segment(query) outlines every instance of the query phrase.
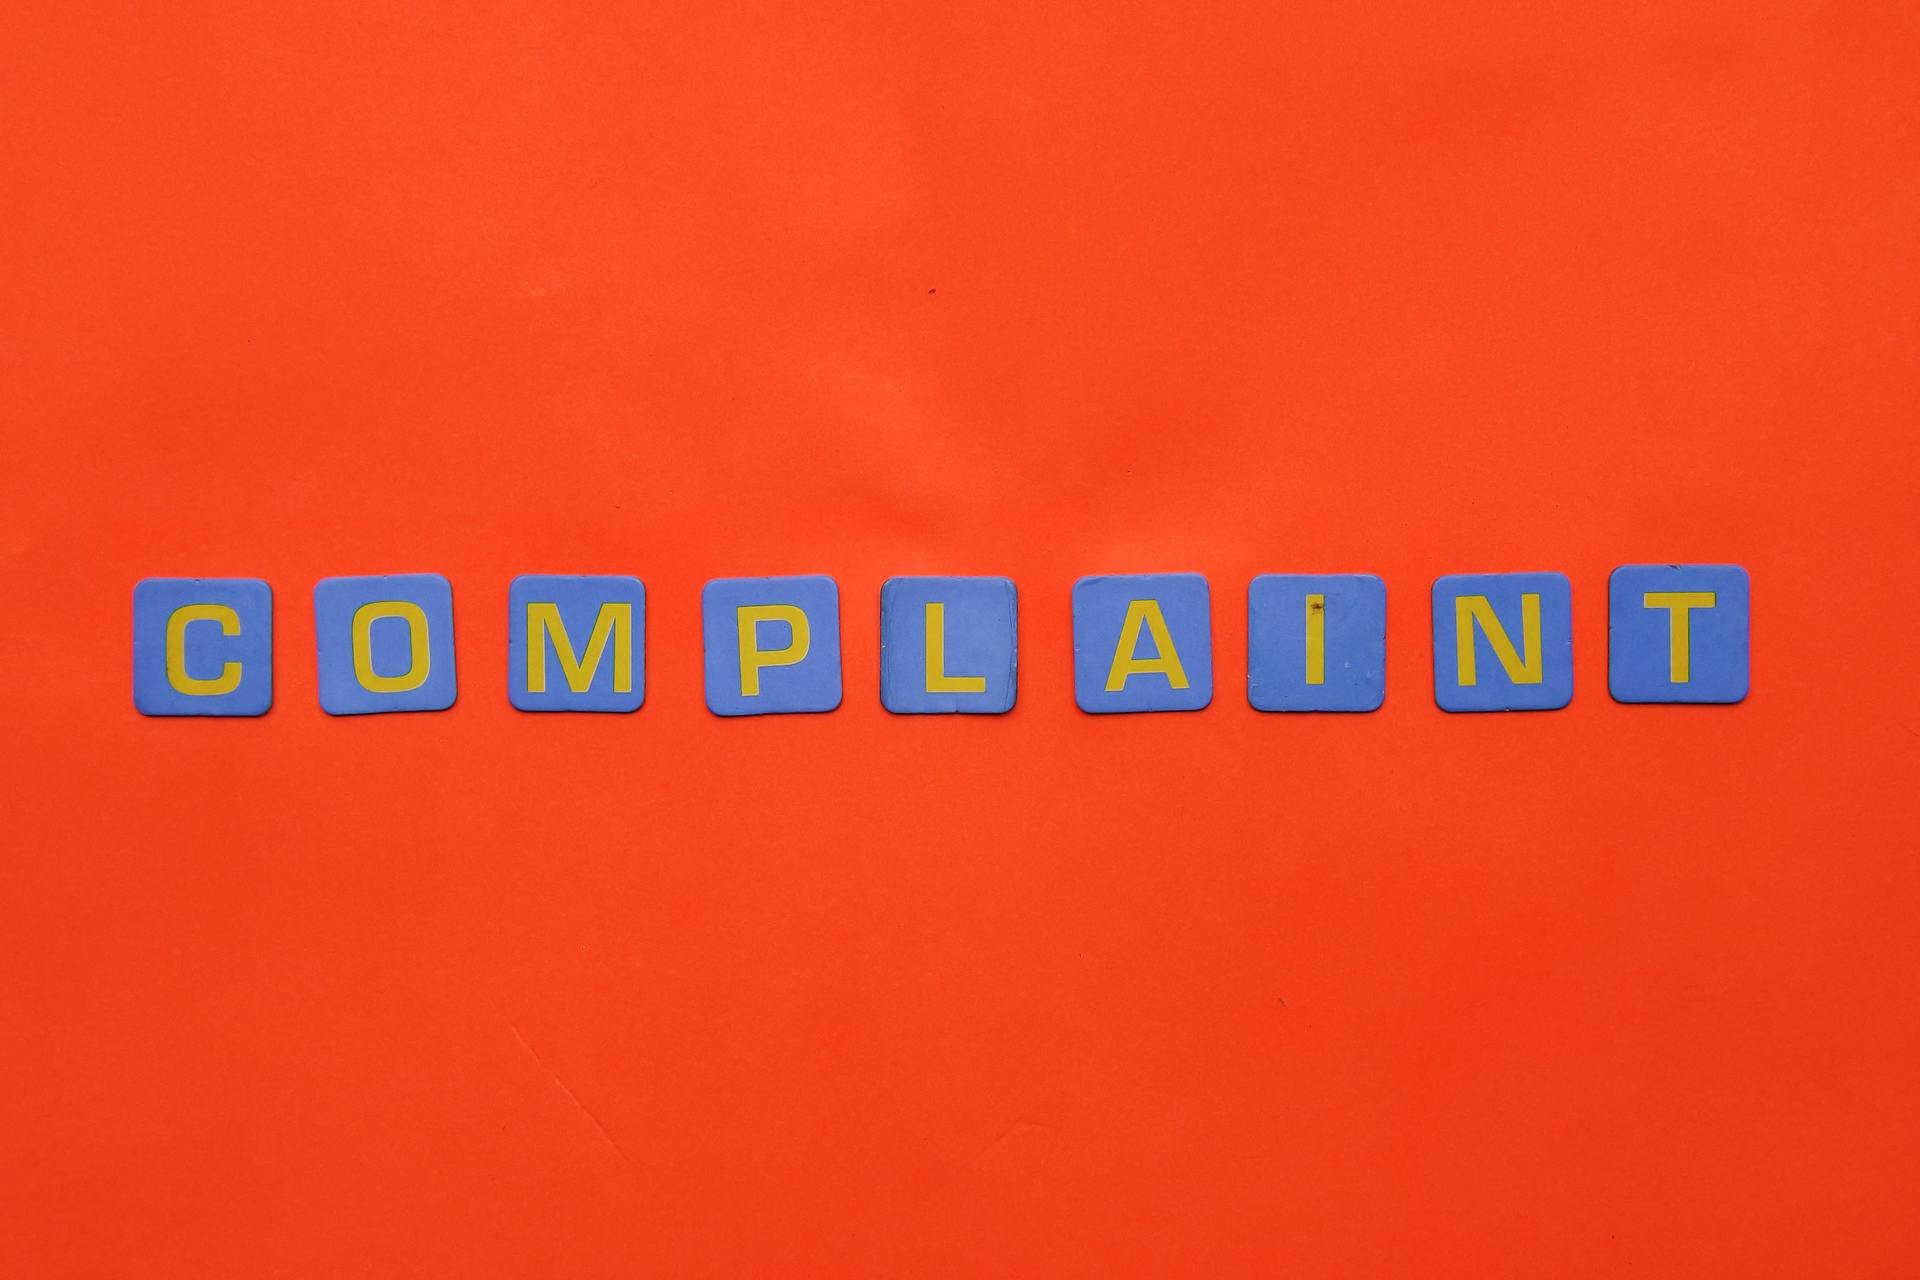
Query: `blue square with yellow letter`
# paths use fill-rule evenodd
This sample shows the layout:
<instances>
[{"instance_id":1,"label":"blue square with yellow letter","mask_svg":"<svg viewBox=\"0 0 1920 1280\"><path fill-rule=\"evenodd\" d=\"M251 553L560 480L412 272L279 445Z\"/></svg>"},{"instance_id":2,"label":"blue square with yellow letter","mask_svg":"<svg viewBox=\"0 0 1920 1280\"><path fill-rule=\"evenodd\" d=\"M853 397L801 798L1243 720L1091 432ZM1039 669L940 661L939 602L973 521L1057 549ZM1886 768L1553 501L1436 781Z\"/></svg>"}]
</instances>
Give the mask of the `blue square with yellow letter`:
<instances>
[{"instance_id":1,"label":"blue square with yellow letter","mask_svg":"<svg viewBox=\"0 0 1920 1280\"><path fill-rule=\"evenodd\" d=\"M319 701L326 713L339 716L446 709L456 701L456 682L451 589L446 578L435 573L327 578L315 585L314 596Z\"/></svg>"},{"instance_id":2,"label":"blue square with yellow letter","mask_svg":"<svg viewBox=\"0 0 1920 1280\"><path fill-rule=\"evenodd\" d=\"M839 706L842 695L838 596L837 583L823 574L780 577L724 579L707 582L702 594L706 699L710 710L721 716L830 712Z\"/></svg>"},{"instance_id":3,"label":"blue square with yellow letter","mask_svg":"<svg viewBox=\"0 0 1920 1280\"><path fill-rule=\"evenodd\" d=\"M1196 573L1092 576L1078 580L1072 593L1076 703L1084 711L1095 714L1199 710L1211 703L1212 665L1210 594L1206 578Z\"/></svg>"},{"instance_id":4,"label":"blue square with yellow letter","mask_svg":"<svg viewBox=\"0 0 1920 1280\"><path fill-rule=\"evenodd\" d=\"M900 714L968 713L997 714L1011 710L1016 696L1017 632L1017 594L1012 580L1002 577L894 577L884 582L881 595L881 699L887 710Z\"/></svg>"},{"instance_id":5,"label":"blue square with yellow letter","mask_svg":"<svg viewBox=\"0 0 1920 1280\"><path fill-rule=\"evenodd\" d=\"M1746 698L1749 685L1749 578L1743 567L1721 564L1679 565L1622 565L1609 577L1609 682L1612 698L1623 703L1736 703Z\"/></svg>"},{"instance_id":6,"label":"blue square with yellow letter","mask_svg":"<svg viewBox=\"0 0 1920 1280\"><path fill-rule=\"evenodd\" d=\"M1548 710L1566 707L1573 693L1571 590L1567 576L1552 572L1447 575L1438 579L1431 588L1435 698L1440 708L1452 712Z\"/></svg>"},{"instance_id":7,"label":"blue square with yellow letter","mask_svg":"<svg viewBox=\"0 0 1920 1280\"><path fill-rule=\"evenodd\" d=\"M1386 586L1378 576L1364 574L1265 574L1254 577L1248 591L1248 700L1256 710L1282 712L1370 712L1381 707L1385 691Z\"/></svg>"},{"instance_id":8,"label":"blue square with yellow letter","mask_svg":"<svg viewBox=\"0 0 1920 1280\"><path fill-rule=\"evenodd\" d=\"M512 706L524 711L629 713L638 709L644 700L645 591L636 577L620 575L520 575L510 585L508 697Z\"/></svg>"},{"instance_id":9,"label":"blue square with yellow letter","mask_svg":"<svg viewBox=\"0 0 1920 1280\"><path fill-rule=\"evenodd\" d=\"M269 584L257 579L147 579L136 584L133 599L134 702L139 713L150 716L254 717L266 713L272 702L272 599Z\"/></svg>"}]
</instances>

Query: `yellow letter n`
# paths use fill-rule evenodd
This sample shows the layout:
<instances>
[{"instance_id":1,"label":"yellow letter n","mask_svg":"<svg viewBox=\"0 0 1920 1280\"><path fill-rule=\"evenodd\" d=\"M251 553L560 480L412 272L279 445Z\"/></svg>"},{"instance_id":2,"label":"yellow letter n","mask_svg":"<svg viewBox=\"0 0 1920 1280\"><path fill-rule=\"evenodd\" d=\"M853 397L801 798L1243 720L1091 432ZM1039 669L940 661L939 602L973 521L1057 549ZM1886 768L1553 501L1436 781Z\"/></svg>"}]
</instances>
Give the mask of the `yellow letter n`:
<instances>
[{"instance_id":1,"label":"yellow letter n","mask_svg":"<svg viewBox=\"0 0 1920 1280\"><path fill-rule=\"evenodd\" d=\"M1458 683L1463 687L1477 685L1477 676L1474 631L1476 624L1485 635L1509 681L1515 685L1543 683L1543 646L1541 642L1540 594L1527 592L1521 597L1522 653L1518 653L1485 595L1462 595L1455 598Z\"/></svg>"}]
</instances>

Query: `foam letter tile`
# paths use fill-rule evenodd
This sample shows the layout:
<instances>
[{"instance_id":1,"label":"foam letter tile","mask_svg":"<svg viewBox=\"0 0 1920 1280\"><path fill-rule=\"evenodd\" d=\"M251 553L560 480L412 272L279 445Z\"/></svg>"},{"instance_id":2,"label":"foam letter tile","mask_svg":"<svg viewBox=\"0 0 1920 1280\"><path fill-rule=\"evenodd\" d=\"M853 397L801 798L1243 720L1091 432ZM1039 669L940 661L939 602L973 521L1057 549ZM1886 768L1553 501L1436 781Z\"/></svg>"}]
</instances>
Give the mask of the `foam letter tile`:
<instances>
[{"instance_id":1,"label":"foam letter tile","mask_svg":"<svg viewBox=\"0 0 1920 1280\"><path fill-rule=\"evenodd\" d=\"M269 584L257 579L155 579L138 582L133 595L133 690L136 710L147 716L255 717L264 714L272 704L272 598Z\"/></svg>"},{"instance_id":2,"label":"foam letter tile","mask_svg":"<svg viewBox=\"0 0 1920 1280\"><path fill-rule=\"evenodd\" d=\"M1549 710L1567 706L1573 693L1571 589L1566 575L1552 572L1447 575L1438 579L1431 588L1435 695L1439 707L1450 712Z\"/></svg>"},{"instance_id":3,"label":"foam letter tile","mask_svg":"<svg viewBox=\"0 0 1920 1280\"><path fill-rule=\"evenodd\" d=\"M1095 714L1199 710L1210 704L1213 678L1209 587L1205 578L1195 573L1091 576L1077 581L1072 592L1076 704L1084 711Z\"/></svg>"},{"instance_id":4,"label":"foam letter tile","mask_svg":"<svg viewBox=\"0 0 1920 1280\"><path fill-rule=\"evenodd\" d=\"M508 630L509 644L508 694L511 705L524 711L631 713L644 701L645 653L645 589L636 577L619 575L521 575L510 585Z\"/></svg>"},{"instance_id":5,"label":"foam letter tile","mask_svg":"<svg viewBox=\"0 0 1920 1280\"><path fill-rule=\"evenodd\" d=\"M1371 712L1382 706L1385 690L1386 588L1380 577L1366 574L1264 574L1253 579L1248 592L1248 700L1257 710L1281 712Z\"/></svg>"},{"instance_id":6,"label":"foam letter tile","mask_svg":"<svg viewBox=\"0 0 1920 1280\"><path fill-rule=\"evenodd\" d=\"M881 596L881 699L886 709L897 714L961 713L998 714L1010 711L1016 697L1017 627L1017 594L1012 580L1002 577L893 577L883 585Z\"/></svg>"},{"instance_id":7,"label":"foam letter tile","mask_svg":"<svg viewBox=\"0 0 1920 1280\"><path fill-rule=\"evenodd\" d=\"M708 709L721 716L830 712L839 706L842 695L838 592L835 581L821 574L782 577L719 579L708 582L702 592L706 695Z\"/></svg>"},{"instance_id":8,"label":"foam letter tile","mask_svg":"<svg viewBox=\"0 0 1920 1280\"><path fill-rule=\"evenodd\" d=\"M394 712L443 710L453 705L457 694L451 589L447 579L437 574L401 574L397 575L325 578L315 586L314 597L319 701L326 713L340 716Z\"/></svg>"},{"instance_id":9,"label":"foam letter tile","mask_svg":"<svg viewBox=\"0 0 1920 1280\"><path fill-rule=\"evenodd\" d=\"M1609 684L1612 697L1622 703L1737 703L1746 697L1749 685L1749 578L1743 567L1721 564L1682 565L1622 565L1609 579Z\"/></svg>"}]
</instances>

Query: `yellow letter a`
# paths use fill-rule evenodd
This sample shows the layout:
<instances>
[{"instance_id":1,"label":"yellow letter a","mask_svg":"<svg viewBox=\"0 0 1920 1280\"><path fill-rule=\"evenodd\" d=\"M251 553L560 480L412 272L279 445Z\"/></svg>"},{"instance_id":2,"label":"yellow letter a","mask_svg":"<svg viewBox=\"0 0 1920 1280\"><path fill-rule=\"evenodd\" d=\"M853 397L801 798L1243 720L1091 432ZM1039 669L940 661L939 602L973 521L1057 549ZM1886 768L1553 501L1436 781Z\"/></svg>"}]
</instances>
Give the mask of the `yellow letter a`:
<instances>
[{"instance_id":1,"label":"yellow letter a","mask_svg":"<svg viewBox=\"0 0 1920 1280\"><path fill-rule=\"evenodd\" d=\"M1186 690L1189 684L1157 600L1146 599L1129 602L1106 687L1109 692L1123 691L1128 678L1140 674L1158 673L1166 675L1171 689ZM1151 634L1157 656L1145 660L1136 655L1142 623Z\"/></svg>"}]
</instances>

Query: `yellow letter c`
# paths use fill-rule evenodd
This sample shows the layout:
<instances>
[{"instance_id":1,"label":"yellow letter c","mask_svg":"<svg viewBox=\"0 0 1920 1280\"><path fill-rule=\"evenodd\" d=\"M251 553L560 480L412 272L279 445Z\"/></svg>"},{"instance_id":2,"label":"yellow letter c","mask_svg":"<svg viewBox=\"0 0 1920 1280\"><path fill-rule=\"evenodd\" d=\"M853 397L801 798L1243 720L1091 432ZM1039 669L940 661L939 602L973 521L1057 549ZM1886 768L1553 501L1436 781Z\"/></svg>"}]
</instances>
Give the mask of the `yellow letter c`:
<instances>
[{"instance_id":1,"label":"yellow letter c","mask_svg":"<svg viewBox=\"0 0 1920 1280\"><path fill-rule=\"evenodd\" d=\"M177 608L170 616L166 628L165 661L168 681L178 693L196 696L215 696L233 692L239 686L242 676L242 663L235 661L224 662L219 677L204 679L191 677L186 668L186 628L197 621L218 623L224 636L237 636L241 630L237 612L229 606L217 604L194 604Z\"/></svg>"}]
</instances>

